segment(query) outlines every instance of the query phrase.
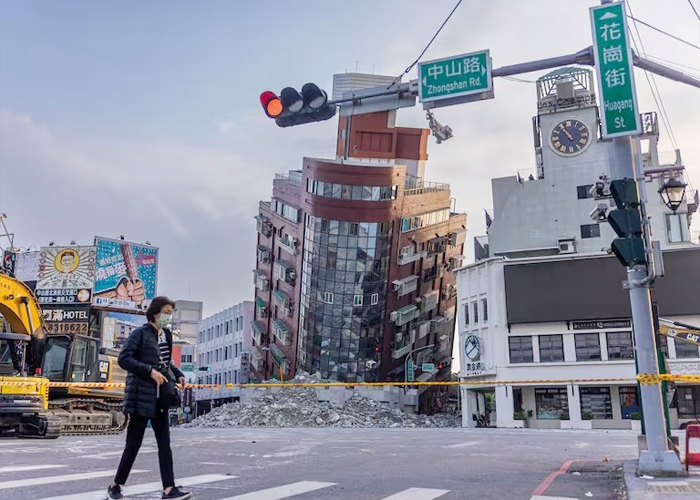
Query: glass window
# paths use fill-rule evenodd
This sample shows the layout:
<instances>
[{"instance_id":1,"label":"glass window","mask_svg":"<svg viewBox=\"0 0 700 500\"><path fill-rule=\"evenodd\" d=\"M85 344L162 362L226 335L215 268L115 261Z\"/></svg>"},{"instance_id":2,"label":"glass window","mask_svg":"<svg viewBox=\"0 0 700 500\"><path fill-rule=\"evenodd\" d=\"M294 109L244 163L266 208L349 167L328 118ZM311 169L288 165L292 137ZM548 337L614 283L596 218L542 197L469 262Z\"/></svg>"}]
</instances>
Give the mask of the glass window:
<instances>
[{"instance_id":1,"label":"glass window","mask_svg":"<svg viewBox=\"0 0 700 500\"><path fill-rule=\"evenodd\" d=\"M637 414L641 413L638 401L637 392L637 388L634 386L620 386L619 389L620 402L622 418L625 419L630 419Z\"/></svg>"},{"instance_id":2,"label":"glass window","mask_svg":"<svg viewBox=\"0 0 700 500\"><path fill-rule=\"evenodd\" d=\"M474 322L476 325L479 321L479 315L478 306L478 302L474 302L473 305L473 312Z\"/></svg>"},{"instance_id":3,"label":"glass window","mask_svg":"<svg viewBox=\"0 0 700 500\"><path fill-rule=\"evenodd\" d=\"M353 298L353 305L356 306L362 306L363 304L363 299L365 297L361 294L355 294Z\"/></svg>"},{"instance_id":4,"label":"glass window","mask_svg":"<svg viewBox=\"0 0 700 500\"><path fill-rule=\"evenodd\" d=\"M488 319L488 305L487 300L488 299L485 298L481 299L482 307L482 314L483 316L482 321L487 323Z\"/></svg>"},{"instance_id":5,"label":"glass window","mask_svg":"<svg viewBox=\"0 0 700 500\"><path fill-rule=\"evenodd\" d=\"M700 385L689 385L685 386L677 386L678 402L678 418L689 419L700 418Z\"/></svg>"},{"instance_id":6,"label":"glass window","mask_svg":"<svg viewBox=\"0 0 700 500\"><path fill-rule=\"evenodd\" d=\"M599 224L590 224L586 225L580 225L581 235L581 239L596 238L600 238L600 228Z\"/></svg>"},{"instance_id":7,"label":"glass window","mask_svg":"<svg viewBox=\"0 0 700 500\"><path fill-rule=\"evenodd\" d=\"M463 311L464 309L464 318L465 326L469 327L470 325L470 306L467 302L467 304L464 304Z\"/></svg>"},{"instance_id":8,"label":"glass window","mask_svg":"<svg viewBox=\"0 0 700 500\"><path fill-rule=\"evenodd\" d=\"M634 359L634 351L632 343L632 337L631 332L610 332L606 334L607 338L608 359Z\"/></svg>"},{"instance_id":9,"label":"glass window","mask_svg":"<svg viewBox=\"0 0 700 500\"><path fill-rule=\"evenodd\" d=\"M567 390L564 386L560 388L535 388L536 419L540 420L568 420L569 416L568 399Z\"/></svg>"},{"instance_id":10,"label":"glass window","mask_svg":"<svg viewBox=\"0 0 700 500\"><path fill-rule=\"evenodd\" d=\"M363 189L362 186L352 186L352 199L355 200L362 200L363 193Z\"/></svg>"},{"instance_id":11,"label":"glass window","mask_svg":"<svg viewBox=\"0 0 700 500\"><path fill-rule=\"evenodd\" d=\"M678 213L674 214L665 214L666 221L666 225L668 241L670 243L680 242L684 241L683 236L683 214Z\"/></svg>"},{"instance_id":12,"label":"glass window","mask_svg":"<svg viewBox=\"0 0 700 500\"><path fill-rule=\"evenodd\" d=\"M520 336L518 337L510 337L509 341L510 363L533 363L533 348L532 337L528 336Z\"/></svg>"},{"instance_id":13,"label":"glass window","mask_svg":"<svg viewBox=\"0 0 700 500\"><path fill-rule=\"evenodd\" d=\"M373 293L371 296L371 305L377 305L379 301L379 294L377 293Z\"/></svg>"},{"instance_id":14,"label":"glass window","mask_svg":"<svg viewBox=\"0 0 700 500\"><path fill-rule=\"evenodd\" d=\"M334 302L334 294L330 292L325 292L324 295L324 302L327 304L333 304Z\"/></svg>"},{"instance_id":15,"label":"glass window","mask_svg":"<svg viewBox=\"0 0 700 500\"><path fill-rule=\"evenodd\" d=\"M560 362L564 361L563 339L563 335L541 335L539 338L540 362Z\"/></svg>"},{"instance_id":16,"label":"glass window","mask_svg":"<svg viewBox=\"0 0 700 500\"><path fill-rule=\"evenodd\" d=\"M612 405L610 391L610 387L580 387L580 396L582 420L603 419L612 419Z\"/></svg>"},{"instance_id":17,"label":"glass window","mask_svg":"<svg viewBox=\"0 0 700 500\"><path fill-rule=\"evenodd\" d=\"M335 198L341 198L342 186L343 185L333 183L332 197Z\"/></svg>"},{"instance_id":18,"label":"glass window","mask_svg":"<svg viewBox=\"0 0 700 500\"><path fill-rule=\"evenodd\" d=\"M676 357L685 359L690 358L698 358L698 346L690 343L674 339L676 350Z\"/></svg>"},{"instance_id":19,"label":"glass window","mask_svg":"<svg viewBox=\"0 0 700 500\"><path fill-rule=\"evenodd\" d=\"M375 186L371 188L371 193L372 191L371 197L372 201L379 201L380 199L380 187Z\"/></svg>"},{"instance_id":20,"label":"glass window","mask_svg":"<svg viewBox=\"0 0 700 500\"><path fill-rule=\"evenodd\" d=\"M592 187L592 183L591 185L587 185L577 186L577 195L578 199L585 199L593 197L591 196L589 191Z\"/></svg>"},{"instance_id":21,"label":"glass window","mask_svg":"<svg viewBox=\"0 0 700 500\"><path fill-rule=\"evenodd\" d=\"M588 334L576 334L575 337L576 361L586 361L601 360L600 338L598 333L590 333Z\"/></svg>"}]
</instances>

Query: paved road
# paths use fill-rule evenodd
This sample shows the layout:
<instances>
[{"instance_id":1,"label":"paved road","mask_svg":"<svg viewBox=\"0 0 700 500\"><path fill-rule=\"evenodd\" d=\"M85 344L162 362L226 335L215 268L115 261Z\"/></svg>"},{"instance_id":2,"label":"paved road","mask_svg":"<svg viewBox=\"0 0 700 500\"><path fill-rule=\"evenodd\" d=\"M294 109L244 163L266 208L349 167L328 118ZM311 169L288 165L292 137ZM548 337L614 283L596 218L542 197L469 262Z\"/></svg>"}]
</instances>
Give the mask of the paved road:
<instances>
[{"instance_id":1,"label":"paved road","mask_svg":"<svg viewBox=\"0 0 700 500\"><path fill-rule=\"evenodd\" d=\"M432 500L528 500L541 497L602 500L617 499L615 490L619 485L615 464L636 457L636 435L628 431L560 431L476 429L195 429L175 428L172 433L177 482L190 488L199 500ZM104 490L112 478L125 440L122 436L64 437L54 441L0 439L0 497L16 500L96 500L105 498ZM152 499L161 498L155 441L148 433L126 490L133 499ZM606 455L613 462L603 462Z\"/></svg>"}]
</instances>

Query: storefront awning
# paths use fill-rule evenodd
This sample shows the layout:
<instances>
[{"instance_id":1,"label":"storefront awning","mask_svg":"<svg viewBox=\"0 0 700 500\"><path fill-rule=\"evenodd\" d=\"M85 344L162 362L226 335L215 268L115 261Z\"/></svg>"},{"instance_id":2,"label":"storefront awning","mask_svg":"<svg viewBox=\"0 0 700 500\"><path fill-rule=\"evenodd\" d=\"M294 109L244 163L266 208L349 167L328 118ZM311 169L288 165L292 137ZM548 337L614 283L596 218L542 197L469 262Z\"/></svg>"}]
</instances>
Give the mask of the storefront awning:
<instances>
[{"instance_id":1,"label":"storefront awning","mask_svg":"<svg viewBox=\"0 0 700 500\"><path fill-rule=\"evenodd\" d=\"M258 307L262 308L266 307L266 304L264 300L259 297L256 297L256 301L255 302Z\"/></svg>"}]
</instances>

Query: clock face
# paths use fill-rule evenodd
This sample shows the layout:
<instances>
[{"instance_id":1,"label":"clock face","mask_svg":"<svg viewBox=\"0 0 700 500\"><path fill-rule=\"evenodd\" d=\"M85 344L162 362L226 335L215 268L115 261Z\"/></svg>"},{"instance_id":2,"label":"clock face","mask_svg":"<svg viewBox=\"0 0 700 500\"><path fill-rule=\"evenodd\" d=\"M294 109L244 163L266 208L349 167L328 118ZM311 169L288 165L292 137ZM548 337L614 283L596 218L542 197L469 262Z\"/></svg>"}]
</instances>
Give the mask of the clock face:
<instances>
[{"instance_id":1,"label":"clock face","mask_svg":"<svg viewBox=\"0 0 700 500\"><path fill-rule=\"evenodd\" d=\"M590 143L590 132L588 127L582 121L575 119L568 119L562 121L555 125L550 134L549 143L551 149L556 153L562 156L574 156L580 154L587 148Z\"/></svg>"},{"instance_id":2,"label":"clock face","mask_svg":"<svg viewBox=\"0 0 700 500\"><path fill-rule=\"evenodd\" d=\"M464 349L465 347L465 353L470 360L475 360L479 358L480 352L480 343L478 337L474 336L475 335L471 335L466 338Z\"/></svg>"}]
</instances>

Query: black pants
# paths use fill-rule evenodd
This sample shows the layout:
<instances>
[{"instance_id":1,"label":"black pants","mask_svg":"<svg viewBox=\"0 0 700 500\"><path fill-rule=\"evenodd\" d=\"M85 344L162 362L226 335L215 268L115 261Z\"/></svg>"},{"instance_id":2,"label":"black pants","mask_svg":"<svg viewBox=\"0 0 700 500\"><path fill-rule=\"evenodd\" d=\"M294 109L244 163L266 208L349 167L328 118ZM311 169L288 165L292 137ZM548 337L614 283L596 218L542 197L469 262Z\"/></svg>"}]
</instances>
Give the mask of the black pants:
<instances>
[{"instance_id":1,"label":"black pants","mask_svg":"<svg viewBox=\"0 0 700 500\"><path fill-rule=\"evenodd\" d=\"M150 419L157 443L161 478L164 489L174 486L174 475L172 454L170 446L169 415L168 410L159 408L155 417ZM128 477L142 443L144 435L149 419L138 415L132 414L127 429L126 446L114 480L115 484L124 485Z\"/></svg>"}]
</instances>

